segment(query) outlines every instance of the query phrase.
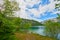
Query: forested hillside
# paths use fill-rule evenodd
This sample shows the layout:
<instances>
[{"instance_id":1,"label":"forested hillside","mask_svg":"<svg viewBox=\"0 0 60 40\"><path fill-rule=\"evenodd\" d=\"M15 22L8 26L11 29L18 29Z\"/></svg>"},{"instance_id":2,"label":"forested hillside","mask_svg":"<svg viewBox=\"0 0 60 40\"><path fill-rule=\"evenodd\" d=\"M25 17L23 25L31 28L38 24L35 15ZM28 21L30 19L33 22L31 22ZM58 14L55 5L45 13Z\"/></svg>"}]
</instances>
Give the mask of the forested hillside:
<instances>
[{"instance_id":1,"label":"forested hillside","mask_svg":"<svg viewBox=\"0 0 60 40\"><path fill-rule=\"evenodd\" d=\"M43 24L39 22L34 20L22 19L22 23L31 23L33 27L34 26L41 26Z\"/></svg>"}]
</instances>

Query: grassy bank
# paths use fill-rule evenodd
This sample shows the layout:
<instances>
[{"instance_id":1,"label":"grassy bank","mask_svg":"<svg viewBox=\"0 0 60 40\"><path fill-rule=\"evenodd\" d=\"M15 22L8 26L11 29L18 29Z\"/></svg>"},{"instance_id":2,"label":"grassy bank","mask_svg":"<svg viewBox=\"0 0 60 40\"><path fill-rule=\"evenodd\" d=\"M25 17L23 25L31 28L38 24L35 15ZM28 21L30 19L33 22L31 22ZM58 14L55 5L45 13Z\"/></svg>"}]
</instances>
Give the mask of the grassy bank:
<instances>
[{"instance_id":1,"label":"grassy bank","mask_svg":"<svg viewBox=\"0 0 60 40\"><path fill-rule=\"evenodd\" d=\"M15 33L15 37L16 36L18 40L57 40L49 37L43 36L36 34L31 33L33 34L30 33Z\"/></svg>"}]
</instances>

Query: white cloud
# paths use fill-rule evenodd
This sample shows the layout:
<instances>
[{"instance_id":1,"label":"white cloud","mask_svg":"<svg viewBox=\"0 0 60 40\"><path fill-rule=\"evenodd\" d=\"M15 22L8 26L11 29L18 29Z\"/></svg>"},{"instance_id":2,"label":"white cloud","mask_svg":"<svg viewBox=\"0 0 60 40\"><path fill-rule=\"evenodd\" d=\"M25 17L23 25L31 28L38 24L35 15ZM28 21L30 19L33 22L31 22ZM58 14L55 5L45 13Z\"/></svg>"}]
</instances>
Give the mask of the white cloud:
<instances>
[{"instance_id":1,"label":"white cloud","mask_svg":"<svg viewBox=\"0 0 60 40\"><path fill-rule=\"evenodd\" d=\"M34 16L38 17L40 13L39 12L39 11L35 9L31 9L29 10Z\"/></svg>"},{"instance_id":2,"label":"white cloud","mask_svg":"<svg viewBox=\"0 0 60 40\"><path fill-rule=\"evenodd\" d=\"M50 12L54 10L55 8L55 3L53 2L54 3L51 2L50 4L43 6L40 5L39 8L39 10L33 9L28 10L34 14L34 16L39 17L41 13L43 16L46 11Z\"/></svg>"},{"instance_id":3,"label":"white cloud","mask_svg":"<svg viewBox=\"0 0 60 40\"><path fill-rule=\"evenodd\" d=\"M3 5L4 1L2 0L0 0L0 5Z\"/></svg>"},{"instance_id":4,"label":"white cloud","mask_svg":"<svg viewBox=\"0 0 60 40\"><path fill-rule=\"evenodd\" d=\"M33 5L39 2L39 0L35 0L31 1L32 0L26 0L26 2L25 2L22 0L17 1L20 2L20 6L19 7L21 8L20 13L21 15L20 16L25 18L27 16L27 12L25 12L26 6L29 5L32 7ZM36 11L33 9L33 14L36 15L34 12L34 10L37 14L38 11Z\"/></svg>"},{"instance_id":5,"label":"white cloud","mask_svg":"<svg viewBox=\"0 0 60 40\"><path fill-rule=\"evenodd\" d=\"M48 0L52 3L55 1L53 0Z\"/></svg>"},{"instance_id":6,"label":"white cloud","mask_svg":"<svg viewBox=\"0 0 60 40\"><path fill-rule=\"evenodd\" d=\"M19 6L21 9L19 13L21 13L19 15L20 17L30 19L28 18L36 20L40 21L39 20L35 18L30 18L30 16L29 18L30 14L25 11L27 9L26 6L28 5L32 7L34 4L41 2L40 0L25 0L25 3L24 0L18 0L18 1L20 4L20 6ZM50 4L42 6L43 5L40 5L38 10L34 9L35 8L31 9L28 9L30 13L31 11L31 14L32 14L36 17L40 17L41 14L44 15L44 12L48 11L51 12L49 11L55 12L53 11L55 7L55 2L53 0L49 0L50 2Z\"/></svg>"},{"instance_id":7,"label":"white cloud","mask_svg":"<svg viewBox=\"0 0 60 40\"><path fill-rule=\"evenodd\" d=\"M31 6L31 7L35 4L40 2L40 0L25 0L27 4Z\"/></svg>"}]
</instances>

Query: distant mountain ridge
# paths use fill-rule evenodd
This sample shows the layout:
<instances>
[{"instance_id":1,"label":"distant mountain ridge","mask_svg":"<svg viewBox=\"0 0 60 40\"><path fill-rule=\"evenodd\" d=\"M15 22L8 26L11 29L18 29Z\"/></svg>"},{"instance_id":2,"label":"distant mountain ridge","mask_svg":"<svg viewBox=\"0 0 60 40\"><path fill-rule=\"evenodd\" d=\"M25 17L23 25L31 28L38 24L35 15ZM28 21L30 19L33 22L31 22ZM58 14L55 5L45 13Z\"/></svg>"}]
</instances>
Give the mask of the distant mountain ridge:
<instances>
[{"instance_id":1,"label":"distant mountain ridge","mask_svg":"<svg viewBox=\"0 0 60 40\"><path fill-rule=\"evenodd\" d=\"M31 25L34 26L42 26L42 23L38 22L38 21L26 19L22 19L22 22L29 23L33 24Z\"/></svg>"}]
</instances>

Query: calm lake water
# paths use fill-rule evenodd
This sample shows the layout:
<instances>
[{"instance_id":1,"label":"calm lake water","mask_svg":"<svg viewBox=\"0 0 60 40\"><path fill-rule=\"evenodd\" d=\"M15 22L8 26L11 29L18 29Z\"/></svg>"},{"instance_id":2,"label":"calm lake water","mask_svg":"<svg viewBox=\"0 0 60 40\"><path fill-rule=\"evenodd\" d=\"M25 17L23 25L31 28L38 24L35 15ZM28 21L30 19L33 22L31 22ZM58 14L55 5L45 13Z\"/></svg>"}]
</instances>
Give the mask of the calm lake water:
<instances>
[{"instance_id":1,"label":"calm lake water","mask_svg":"<svg viewBox=\"0 0 60 40\"><path fill-rule=\"evenodd\" d=\"M39 34L44 36L44 31L45 27L43 26L34 26L32 27L31 27L27 29L22 28L19 30L23 31L27 30L29 34L30 33L32 32L33 33Z\"/></svg>"},{"instance_id":2,"label":"calm lake water","mask_svg":"<svg viewBox=\"0 0 60 40\"><path fill-rule=\"evenodd\" d=\"M37 28L33 28L28 31L34 33L39 34L45 36L44 31L45 27L43 26L33 26Z\"/></svg>"}]
</instances>

